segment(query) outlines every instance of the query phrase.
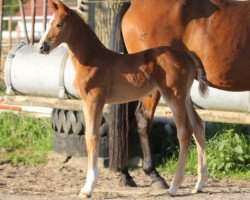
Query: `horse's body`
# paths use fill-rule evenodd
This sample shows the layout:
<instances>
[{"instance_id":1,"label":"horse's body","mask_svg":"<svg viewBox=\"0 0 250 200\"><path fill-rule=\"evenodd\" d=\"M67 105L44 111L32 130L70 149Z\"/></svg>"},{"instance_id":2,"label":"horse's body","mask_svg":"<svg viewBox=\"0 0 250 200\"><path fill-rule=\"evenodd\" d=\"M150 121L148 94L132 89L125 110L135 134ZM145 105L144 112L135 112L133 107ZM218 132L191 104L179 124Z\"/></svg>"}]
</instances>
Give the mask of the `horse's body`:
<instances>
[{"instance_id":1,"label":"horse's body","mask_svg":"<svg viewBox=\"0 0 250 200\"><path fill-rule=\"evenodd\" d=\"M75 45L76 46L70 48L73 63L76 68L76 75L75 86L82 100L86 101L90 98L96 98L104 103L112 104L123 103L137 100L152 93L155 90L164 87L168 87L172 89L172 93L180 98L188 94L182 94L184 91L189 92L190 81L192 82L196 73L193 67L194 64L186 52L174 51L166 47L163 47L146 50L142 52L129 55L120 54L104 49L100 50L96 57L93 55L93 61L88 61L85 63L84 59L82 60L80 66L78 57L73 56L76 48L80 50L81 48ZM82 46L88 42L82 41L78 43ZM94 97L89 97L90 90ZM161 72L164 74L160 79L159 75ZM166 78L166 83L163 82ZM174 86L178 88L172 88Z\"/></svg>"},{"instance_id":2,"label":"horse's body","mask_svg":"<svg viewBox=\"0 0 250 200\"><path fill-rule=\"evenodd\" d=\"M193 107L190 98L190 89L196 74L200 82L200 90L204 95L207 88L204 70L198 58L190 52L173 50L168 47L161 47L147 50L130 55L124 55L113 52L105 48L91 29L81 18L78 14L67 7L59 0L57 4L50 0L50 3L55 13L50 29L46 32L39 44L40 52L46 54L63 42L67 43L69 48L70 56L76 71L75 82L75 86L79 95L83 101L84 107L84 113L86 125L85 138L88 156L88 169L86 183L82 189L80 195L83 196L91 196L94 187L97 180L97 154L99 142L99 132L101 121L103 108L105 103L120 103L137 100L149 94L156 89L160 91L172 110L178 131L178 136L180 143L180 151L176 174L168 194L174 195L179 187L184 175L185 160L192 135L193 132L196 139L202 145L199 153L199 178L194 191L196 192L202 189L207 175L206 159L205 154L205 133L203 121L200 118Z\"/></svg>"},{"instance_id":3,"label":"horse's body","mask_svg":"<svg viewBox=\"0 0 250 200\"><path fill-rule=\"evenodd\" d=\"M250 1L204 0L131 0L131 3L125 3L117 17L116 29L118 36L120 31L119 28L121 26L122 35L128 53L134 53L142 50L159 46L166 45L178 50L189 50L195 52L200 58L205 69L210 86L231 91L239 91L250 90ZM136 113L136 118L138 122L138 131L140 138L144 159L143 166L144 170L158 187L165 187L165 182L158 174L153 164L149 142L149 133L156 106L160 98L160 94L156 91L151 95L142 99L139 108ZM119 39L115 38L116 42Z\"/></svg>"},{"instance_id":4,"label":"horse's body","mask_svg":"<svg viewBox=\"0 0 250 200\"><path fill-rule=\"evenodd\" d=\"M132 53L146 49L165 45L182 50L187 49L196 53L201 60L205 68L208 80L210 85L217 88L232 91L239 91L250 90L250 1L196 0L132 0L131 5L123 18L122 25L122 31L127 50Z\"/></svg>"}]
</instances>

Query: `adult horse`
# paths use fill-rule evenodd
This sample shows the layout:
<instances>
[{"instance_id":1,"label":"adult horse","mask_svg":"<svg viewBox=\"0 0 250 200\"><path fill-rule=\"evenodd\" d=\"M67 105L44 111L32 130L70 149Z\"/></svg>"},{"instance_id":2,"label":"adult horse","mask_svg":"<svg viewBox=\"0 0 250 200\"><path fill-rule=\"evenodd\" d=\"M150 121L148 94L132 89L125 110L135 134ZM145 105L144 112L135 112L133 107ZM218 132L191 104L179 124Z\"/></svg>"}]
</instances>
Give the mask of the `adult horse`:
<instances>
[{"instance_id":1,"label":"adult horse","mask_svg":"<svg viewBox=\"0 0 250 200\"><path fill-rule=\"evenodd\" d=\"M115 51L123 51L123 37L128 53L134 53L146 49L164 45L167 45L180 50L190 50L196 53L199 57L204 65L210 86L221 89L231 91L241 91L250 90L250 1L197 0L131 0L131 3L125 3L118 14L116 19L113 45ZM164 179L158 174L153 163L151 153L149 142L149 133L156 106L160 98L159 92L154 92L153 94L143 99L140 104L136 113L136 118L138 122L138 131L144 158L143 159L143 169L150 177L154 186L161 187L166 187ZM125 165L121 171L127 173L122 176L128 179L132 179L127 172ZM199 155L199 150L203 144L199 144L197 149ZM123 150L116 149L118 152ZM117 119L113 118L113 120L121 120Z\"/></svg>"},{"instance_id":2,"label":"adult horse","mask_svg":"<svg viewBox=\"0 0 250 200\"><path fill-rule=\"evenodd\" d=\"M191 138L193 133L198 143L205 144L205 131L204 124L193 107L190 97L190 92L191 86L196 75L198 77L201 93L205 95L207 88L207 83L204 69L200 61L196 55L188 51L183 51L173 50L166 46L150 49L129 55L124 55L108 50L100 41L92 30L82 19L79 14L65 6L60 0L57 0L57 4L52 0L48 0L54 11L54 16L49 28L43 36L38 45L40 53L48 54L55 48L62 43L67 43L69 50L69 55L74 66L76 74L74 84L79 96L83 102L84 108L83 108L86 126L85 137L88 159L88 169L86 182L80 193L80 197L89 197L91 196L97 180L97 154L99 145L100 137L99 131L101 123L103 108L106 102L110 104L127 102L137 100L158 89L172 110L176 124L180 146L179 158L176 173L171 188L167 191L171 195L175 195L180 185L184 175L185 162ZM203 145L200 153L199 174L200 178L196 184L195 191L202 189L207 176L207 171L205 150Z\"/></svg>"}]
</instances>

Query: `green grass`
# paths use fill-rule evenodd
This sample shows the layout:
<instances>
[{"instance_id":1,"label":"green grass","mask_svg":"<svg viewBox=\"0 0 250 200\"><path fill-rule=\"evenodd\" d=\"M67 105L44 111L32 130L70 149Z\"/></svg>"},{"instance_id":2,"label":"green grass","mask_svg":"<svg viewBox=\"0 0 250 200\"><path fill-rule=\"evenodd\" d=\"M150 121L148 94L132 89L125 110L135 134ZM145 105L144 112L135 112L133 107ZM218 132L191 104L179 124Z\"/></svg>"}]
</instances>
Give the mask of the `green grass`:
<instances>
[{"instance_id":1,"label":"green grass","mask_svg":"<svg viewBox=\"0 0 250 200\"><path fill-rule=\"evenodd\" d=\"M208 133L206 150L208 166L209 176L220 178L230 178L250 180L250 141L249 128L248 126L213 123L208 125L209 128ZM197 168L197 159L196 146L192 143L188 156L186 166L186 174L197 174L196 170ZM178 148L175 149L176 154L174 154L171 158L163 160L159 167L159 171L167 171L171 173L175 172L176 168L178 152Z\"/></svg>"},{"instance_id":2,"label":"green grass","mask_svg":"<svg viewBox=\"0 0 250 200\"><path fill-rule=\"evenodd\" d=\"M5 84L1 79L0 82L0 96L4 96L5 94L6 88Z\"/></svg>"},{"instance_id":3,"label":"green grass","mask_svg":"<svg viewBox=\"0 0 250 200\"><path fill-rule=\"evenodd\" d=\"M26 114L0 113L0 160L7 160L14 164L37 164L46 162L48 151L52 151L52 131L50 119L43 119L35 118ZM233 125L227 124L213 123L207 125L207 149L206 147L209 175L218 178L230 178L250 180L250 142L249 127L241 125ZM161 132L163 140L158 138L157 146L161 146L159 152L155 157L158 162L158 170L161 171L173 173L176 171L176 167L178 152L178 145L176 135L171 135L163 137L164 133L159 126L157 132ZM186 174L196 175L197 161L196 146L192 143L187 159L186 170Z\"/></svg>"},{"instance_id":4,"label":"green grass","mask_svg":"<svg viewBox=\"0 0 250 200\"><path fill-rule=\"evenodd\" d=\"M17 164L21 163L26 164L36 164L45 162L47 157L47 152L52 149L52 131L50 119L40 119L24 114L0 113L0 160L8 160L13 164Z\"/></svg>"}]
</instances>

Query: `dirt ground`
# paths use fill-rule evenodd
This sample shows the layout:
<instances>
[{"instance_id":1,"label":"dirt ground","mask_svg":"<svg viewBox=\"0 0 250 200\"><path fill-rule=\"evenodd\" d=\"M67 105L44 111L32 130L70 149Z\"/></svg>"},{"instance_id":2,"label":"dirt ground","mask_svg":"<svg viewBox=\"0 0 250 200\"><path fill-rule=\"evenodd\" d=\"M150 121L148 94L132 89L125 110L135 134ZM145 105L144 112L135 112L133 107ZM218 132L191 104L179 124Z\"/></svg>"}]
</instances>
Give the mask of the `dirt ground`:
<instances>
[{"instance_id":1,"label":"dirt ground","mask_svg":"<svg viewBox=\"0 0 250 200\"><path fill-rule=\"evenodd\" d=\"M6 162L0 162L0 200L78 200L78 194L85 181L86 171L77 165L73 165L68 162L63 163L63 159L50 158L48 163L46 165L34 166L22 166L14 167ZM209 178L203 193L195 194L190 194L190 192L195 183L196 177L187 176L182 186L179 190L176 197L170 197L166 194L166 190L156 190L150 186L150 179L140 170L133 171L132 175L139 186L135 188L119 187L119 178L117 174L107 169L101 169L99 172L99 179L92 198L90 199L111 199L120 200L124 199L149 200L157 199L161 200L165 199L184 200L196 200L200 199L207 200L219 200L223 199L232 200L250 200L250 181L221 180L212 178ZM162 174L169 184L173 176L162 173Z\"/></svg>"}]
</instances>

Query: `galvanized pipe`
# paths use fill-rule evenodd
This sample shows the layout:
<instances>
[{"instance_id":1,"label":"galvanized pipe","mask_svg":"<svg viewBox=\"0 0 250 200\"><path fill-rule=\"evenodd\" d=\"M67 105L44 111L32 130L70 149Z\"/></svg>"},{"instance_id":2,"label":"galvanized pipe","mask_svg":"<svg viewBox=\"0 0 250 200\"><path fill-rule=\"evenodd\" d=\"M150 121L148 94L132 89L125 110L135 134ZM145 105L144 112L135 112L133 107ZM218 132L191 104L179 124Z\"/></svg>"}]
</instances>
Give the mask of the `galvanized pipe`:
<instances>
[{"instance_id":1,"label":"galvanized pipe","mask_svg":"<svg viewBox=\"0 0 250 200\"><path fill-rule=\"evenodd\" d=\"M9 95L12 93L26 95L47 97L66 98L64 99L73 98L79 98L74 87L74 83L75 71L70 59L68 56L68 51L66 46L61 46L52 51L49 55L44 55L39 53L36 47L29 45L19 45L21 46L13 47L6 60L5 67L5 81L7 88L7 94ZM191 96L194 103L203 108L208 109L231 111L250 112L250 91L242 92L232 92L220 90L209 87L209 94L207 98L201 97L198 90L198 84L195 80L191 90Z\"/></svg>"}]
</instances>

